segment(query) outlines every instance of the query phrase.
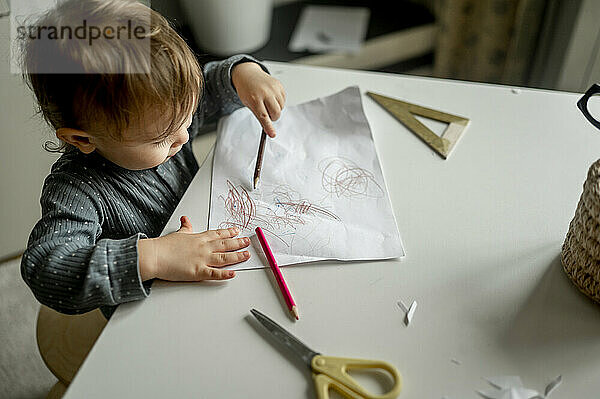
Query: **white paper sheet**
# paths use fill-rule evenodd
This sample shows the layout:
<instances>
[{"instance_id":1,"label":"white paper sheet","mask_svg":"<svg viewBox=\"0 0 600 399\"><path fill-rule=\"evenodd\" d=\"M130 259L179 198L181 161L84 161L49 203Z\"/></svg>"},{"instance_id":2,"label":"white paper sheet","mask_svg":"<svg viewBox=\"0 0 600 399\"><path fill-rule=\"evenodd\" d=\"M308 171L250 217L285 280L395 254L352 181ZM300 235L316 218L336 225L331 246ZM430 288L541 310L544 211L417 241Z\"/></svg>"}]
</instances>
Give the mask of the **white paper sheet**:
<instances>
[{"instance_id":1,"label":"white paper sheet","mask_svg":"<svg viewBox=\"0 0 600 399\"><path fill-rule=\"evenodd\" d=\"M367 30L370 11L367 7L315 6L311 5L303 9L289 43L289 48L292 52L310 51L318 53L336 51L355 53L359 51L364 41Z\"/></svg>"},{"instance_id":2,"label":"white paper sheet","mask_svg":"<svg viewBox=\"0 0 600 399\"><path fill-rule=\"evenodd\" d=\"M275 126L278 136L266 142L260 186L252 191L252 182L259 141L260 125L248 109L241 109L220 121L214 159L209 224L210 229L236 226L242 228L242 235L254 237L250 250L251 259L232 268L240 270L267 266L253 231L257 226L262 228L279 264L284 265L326 259L351 260L379 259L403 257L404 253L369 126L363 111L360 90L356 87L350 87L336 94L299 105L285 108Z\"/></svg>"}]
</instances>

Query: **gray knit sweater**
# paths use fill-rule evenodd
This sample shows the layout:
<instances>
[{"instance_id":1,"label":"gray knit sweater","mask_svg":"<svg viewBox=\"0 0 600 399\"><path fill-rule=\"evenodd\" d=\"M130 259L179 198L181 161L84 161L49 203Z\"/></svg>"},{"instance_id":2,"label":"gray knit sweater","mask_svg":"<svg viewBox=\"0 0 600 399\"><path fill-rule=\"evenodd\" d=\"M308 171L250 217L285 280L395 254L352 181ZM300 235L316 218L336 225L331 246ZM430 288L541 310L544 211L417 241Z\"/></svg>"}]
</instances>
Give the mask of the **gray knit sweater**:
<instances>
[{"instance_id":1,"label":"gray knit sweater","mask_svg":"<svg viewBox=\"0 0 600 399\"><path fill-rule=\"evenodd\" d=\"M137 245L139 239L159 236L198 169L191 147L191 139L197 135L200 127L242 106L230 78L231 67L243 61L257 61L245 55L239 55L220 62L209 63L204 67L205 93L189 129L190 141L171 159L155 168L139 171L124 169L95 153L86 155L76 150L69 150L58 159L45 181L41 196L42 218L34 227L21 263L22 277L40 302L62 313L71 314L85 313L99 307L108 319L118 304L145 298L150 294L151 281L142 282L139 271Z\"/></svg>"}]
</instances>

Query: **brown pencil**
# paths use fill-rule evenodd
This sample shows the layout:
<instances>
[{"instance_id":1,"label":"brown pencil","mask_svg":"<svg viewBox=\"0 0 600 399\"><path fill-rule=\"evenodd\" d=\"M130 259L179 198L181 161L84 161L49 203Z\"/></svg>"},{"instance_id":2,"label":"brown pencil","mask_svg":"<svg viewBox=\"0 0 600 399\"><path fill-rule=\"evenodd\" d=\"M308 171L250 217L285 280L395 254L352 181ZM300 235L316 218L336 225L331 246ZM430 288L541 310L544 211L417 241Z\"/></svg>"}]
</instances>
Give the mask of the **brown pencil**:
<instances>
[{"instance_id":1,"label":"brown pencil","mask_svg":"<svg viewBox=\"0 0 600 399\"><path fill-rule=\"evenodd\" d=\"M260 178L262 165L263 161L264 149L266 141L266 134L263 128L260 141L254 173L254 184L253 188L256 189Z\"/></svg>"}]
</instances>

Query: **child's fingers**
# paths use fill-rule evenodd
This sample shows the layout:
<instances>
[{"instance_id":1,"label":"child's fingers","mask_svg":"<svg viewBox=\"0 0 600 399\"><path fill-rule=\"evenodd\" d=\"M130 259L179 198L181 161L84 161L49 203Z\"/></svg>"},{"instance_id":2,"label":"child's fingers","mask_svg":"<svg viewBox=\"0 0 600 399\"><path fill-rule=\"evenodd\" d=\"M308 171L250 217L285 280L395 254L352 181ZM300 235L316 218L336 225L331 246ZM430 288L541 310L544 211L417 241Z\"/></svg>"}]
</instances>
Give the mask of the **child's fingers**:
<instances>
[{"instance_id":1,"label":"child's fingers","mask_svg":"<svg viewBox=\"0 0 600 399\"><path fill-rule=\"evenodd\" d=\"M271 120L274 121L278 120L280 116L282 108L276 98L270 97L266 99L265 100L265 104L266 108Z\"/></svg>"},{"instance_id":2,"label":"child's fingers","mask_svg":"<svg viewBox=\"0 0 600 399\"><path fill-rule=\"evenodd\" d=\"M241 238L237 238L223 239L215 240L210 243L211 250L215 252L224 252L235 251L249 246L250 242L249 238L245 237Z\"/></svg>"},{"instance_id":3,"label":"child's fingers","mask_svg":"<svg viewBox=\"0 0 600 399\"><path fill-rule=\"evenodd\" d=\"M252 111L258 120L267 135L268 135L272 138L274 138L276 134L269 115L268 111L263 102L259 102L252 110Z\"/></svg>"},{"instance_id":4,"label":"child's fingers","mask_svg":"<svg viewBox=\"0 0 600 399\"><path fill-rule=\"evenodd\" d=\"M208 267L204 268L200 277L201 280L223 280L232 278L235 276L235 272L231 270L224 270Z\"/></svg>"},{"instance_id":5,"label":"child's fingers","mask_svg":"<svg viewBox=\"0 0 600 399\"><path fill-rule=\"evenodd\" d=\"M179 230L180 232L191 233L193 232L193 230L191 222L187 216L182 216L180 219L181 226Z\"/></svg>"},{"instance_id":6,"label":"child's fingers","mask_svg":"<svg viewBox=\"0 0 600 399\"><path fill-rule=\"evenodd\" d=\"M286 93L282 85L280 92L278 97L277 95L277 99L281 109L283 109L286 101Z\"/></svg>"},{"instance_id":7,"label":"child's fingers","mask_svg":"<svg viewBox=\"0 0 600 399\"><path fill-rule=\"evenodd\" d=\"M208 262L206 263L210 266L220 267L239 263L248 259L250 256L248 251L243 251L241 252L237 252L215 253L211 254Z\"/></svg>"},{"instance_id":8,"label":"child's fingers","mask_svg":"<svg viewBox=\"0 0 600 399\"><path fill-rule=\"evenodd\" d=\"M225 239L234 237L238 235L240 231L238 227L233 227L225 229L209 230L200 234L204 235L207 241L212 241L220 239Z\"/></svg>"}]
</instances>

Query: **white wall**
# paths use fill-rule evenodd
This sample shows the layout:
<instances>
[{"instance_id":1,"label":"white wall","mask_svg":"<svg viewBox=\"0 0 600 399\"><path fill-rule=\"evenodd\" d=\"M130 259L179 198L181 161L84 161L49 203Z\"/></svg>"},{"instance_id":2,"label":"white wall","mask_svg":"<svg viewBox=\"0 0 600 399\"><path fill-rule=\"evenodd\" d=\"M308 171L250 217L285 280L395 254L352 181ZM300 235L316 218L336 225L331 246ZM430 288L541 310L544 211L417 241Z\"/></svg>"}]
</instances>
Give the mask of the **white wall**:
<instances>
[{"instance_id":1,"label":"white wall","mask_svg":"<svg viewBox=\"0 0 600 399\"><path fill-rule=\"evenodd\" d=\"M21 77L10 73L9 54L9 18L0 18L0 143L0 204L0 225L2 229L0 235L0 259L23 250L32 227L41 215L39 200L43 180L48 173L51 165L58 156L43 151L42 145L50 136L50 131L40 119L34 115L34 106L33 97L23 83Z\"/></svg>"}]
</instances>

